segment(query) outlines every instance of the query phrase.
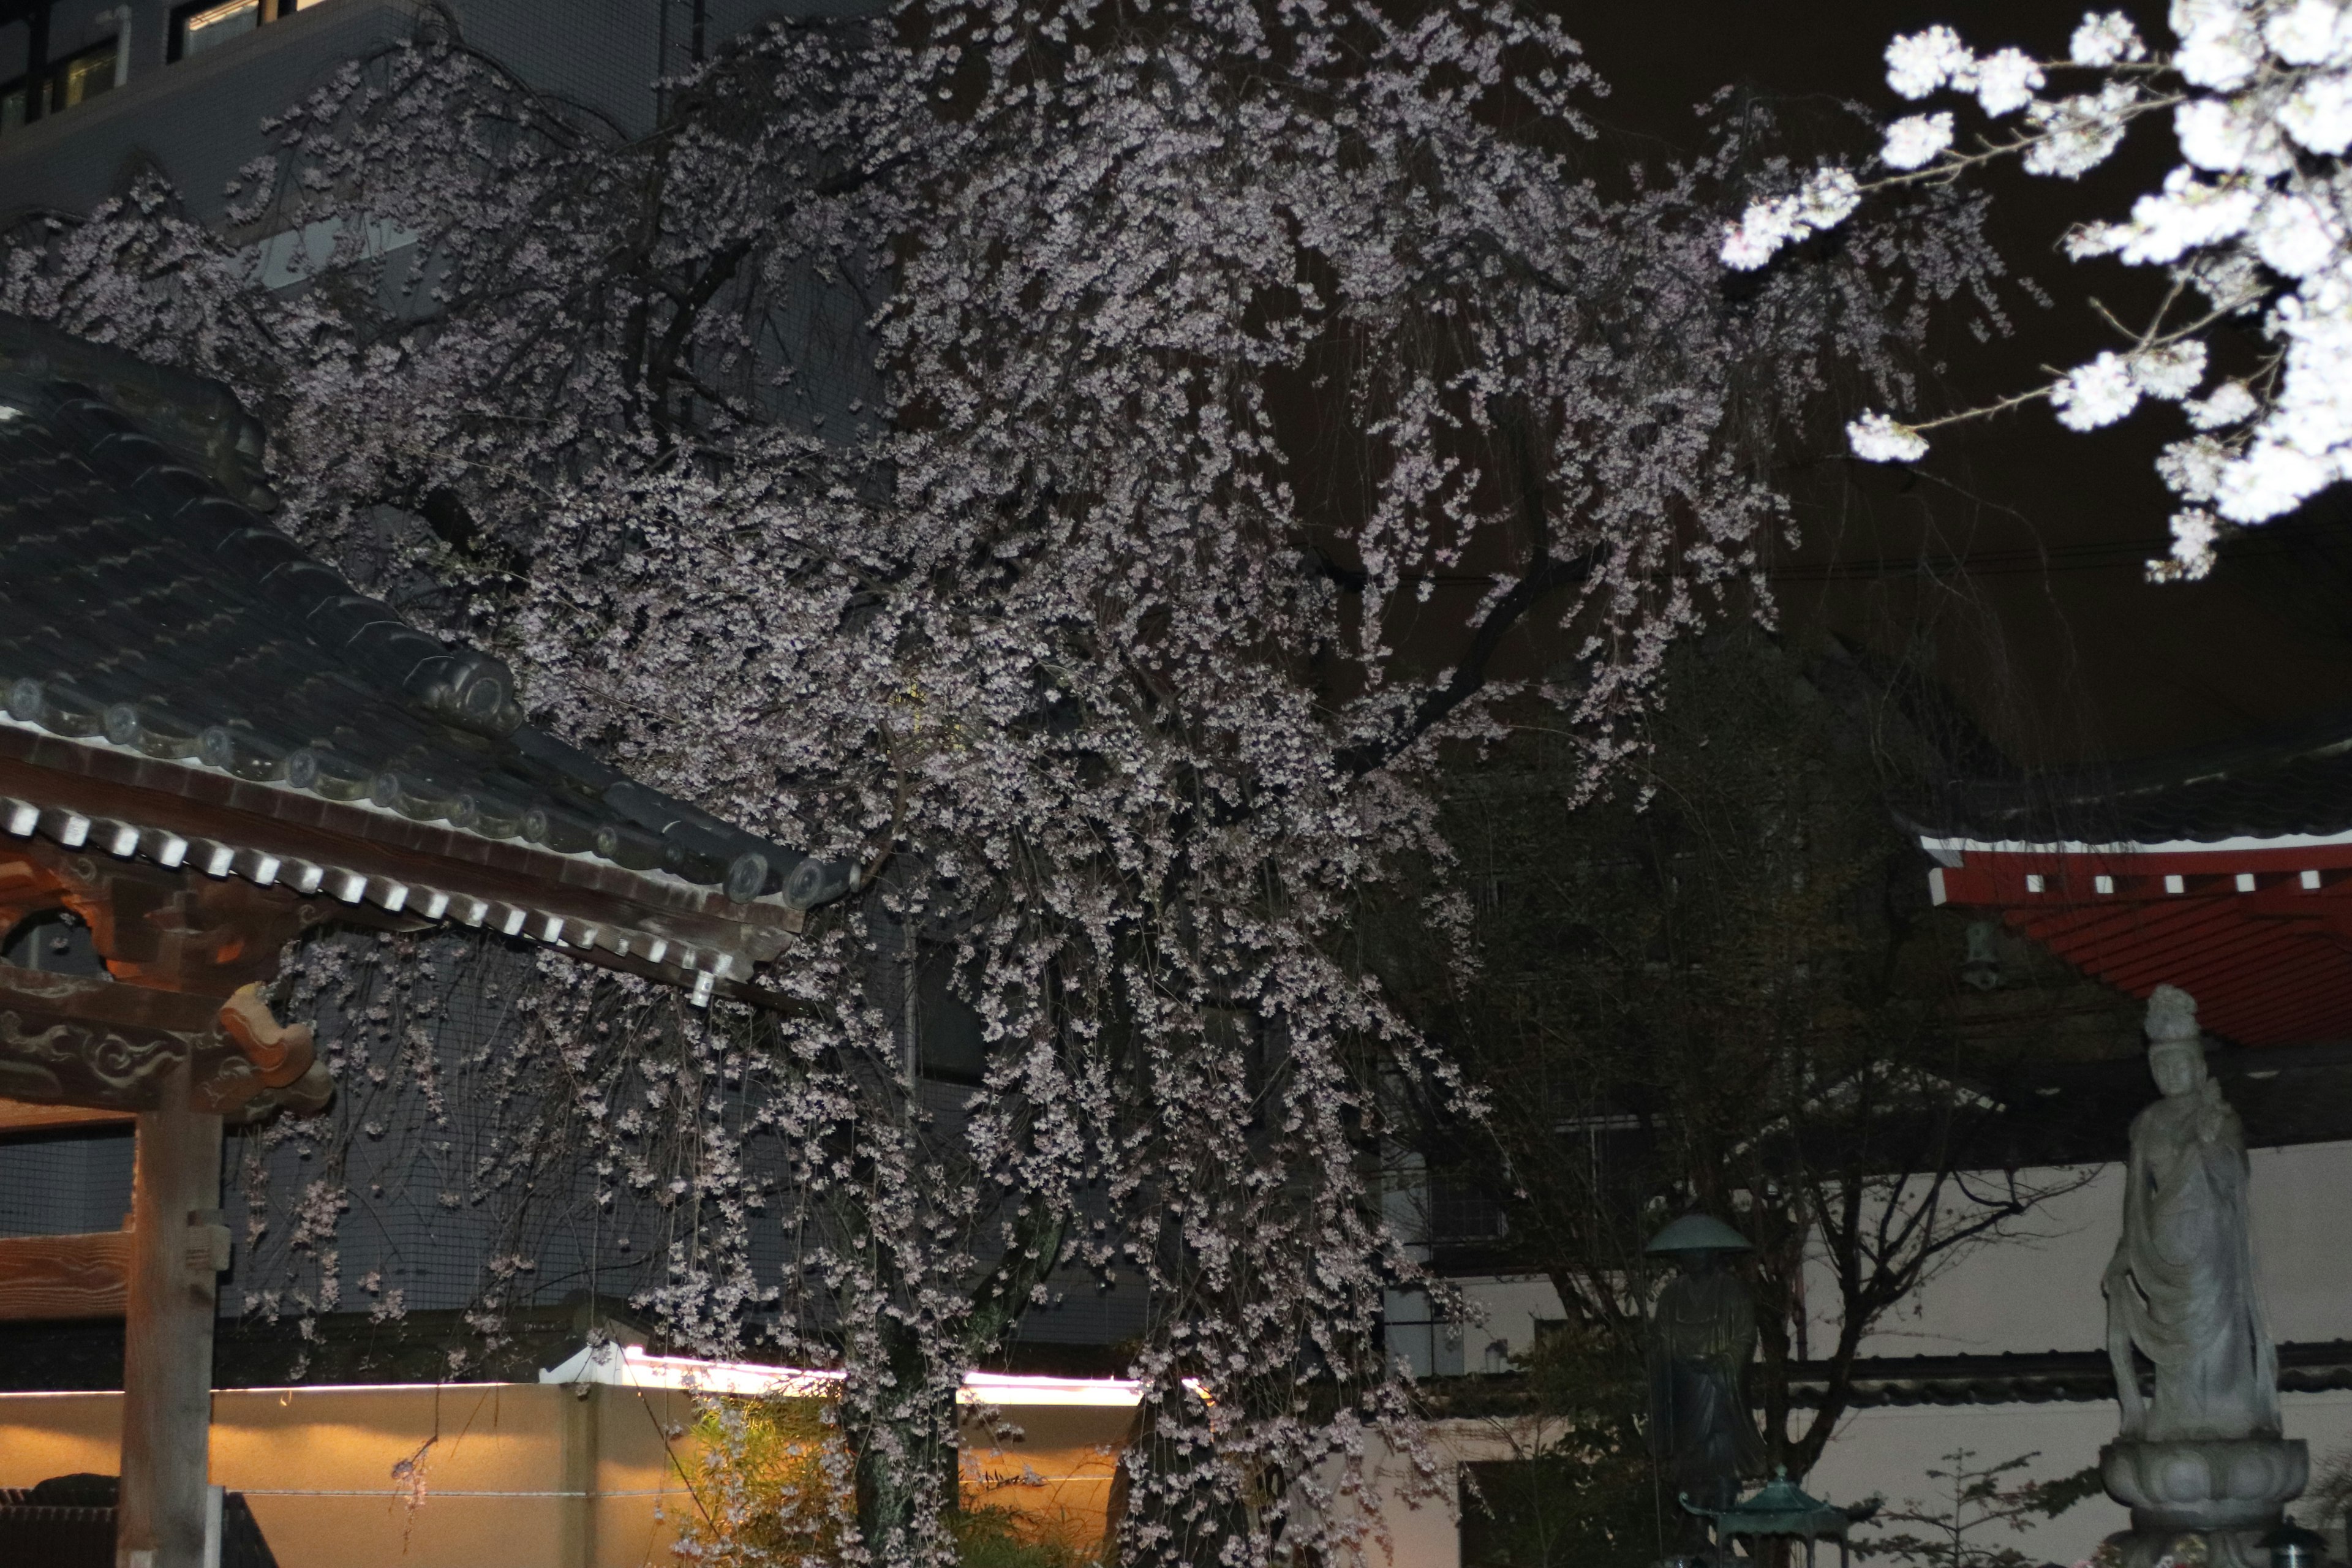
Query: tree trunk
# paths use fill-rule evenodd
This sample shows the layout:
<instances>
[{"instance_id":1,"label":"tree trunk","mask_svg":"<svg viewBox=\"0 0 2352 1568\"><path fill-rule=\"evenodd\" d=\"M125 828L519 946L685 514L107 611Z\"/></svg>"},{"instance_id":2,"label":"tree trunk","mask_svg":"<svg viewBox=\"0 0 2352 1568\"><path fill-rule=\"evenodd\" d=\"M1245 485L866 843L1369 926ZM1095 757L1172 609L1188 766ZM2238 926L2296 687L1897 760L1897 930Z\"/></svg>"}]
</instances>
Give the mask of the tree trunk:
<instances>
[{"instance_id":1,"label":"tree trunk","mask_svg":"<svg viewBox=\"0 0 2352 1568\"><path fill-rule=\"evenodd\" d=\"M894 1322L884 1329L890 1369L896 1383L891 1400L864 1432L854 1434L856 1521L860 1537L875 1563L893 1565L920 1562L914 1532L929 1495L938 1495L942 1514L953 1511L960 1503L960 1450L954 1440L957 1418L951 1393L945 1410L923 1403L918 1392L929 1385L929 1369L914 1334Z\"/></svg>"}]
</instances>

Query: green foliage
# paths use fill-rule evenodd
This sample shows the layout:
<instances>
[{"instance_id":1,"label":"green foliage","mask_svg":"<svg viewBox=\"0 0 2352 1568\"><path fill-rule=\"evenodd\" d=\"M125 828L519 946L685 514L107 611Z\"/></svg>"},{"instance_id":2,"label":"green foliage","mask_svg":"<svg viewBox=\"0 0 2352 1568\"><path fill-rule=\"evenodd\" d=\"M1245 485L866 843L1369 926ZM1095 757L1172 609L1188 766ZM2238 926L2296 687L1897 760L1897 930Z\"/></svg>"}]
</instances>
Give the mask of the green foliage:
<instances>
[{"instance_id":1,"label":"green foliage","mask_svg":"<svg viewBox=\"0 0 2352 1568\"><path fill-rule=\"evenodd\" d=\"M2341 1520L2352 1513L2352 1447L2336 1448L2314 1467L2312 1479L2293 1511L2307 1528L2325 1529L2330 1521Z\"/></svg>"},{"instance_id":2,"label":"green foliage","mask_svg":"<svg viewBox=\"0 0 2352 1568\"><path fill-rule=\"evenodd\" d=\"M822 1400L769 1397L712 1400L706 1405L694 1428L700 1473L689 1478L696 1506L679 1532L680 1558L718 1568L828 1568L839 1561L845 1525L855 1514L844 1446Z\"/></svg>"},{"instance_id":3,"label":"green foliage","mask_svg":"<svg viewBox=\"0 0 2352 1568\"><path fill-rule=\"evenodd\" d=\"M1092 1568L1098 1561L1098 1542L1090 1539L1087 1522L1068 1516L1048 1520L994 1505L965 1508L950 1521L962 1568Z\"/></svg>"},{"instance_id":4,"label":"green foliage","mask_svg":"<svg viewBox=\"0 0 2352 1568\"><path fill-rule=\"evenodd\" d=\"M2023 1533L2103 1489L2095 1466L2050 1481L2007 1482L2039 1456L2032 1453L1982 1467L1972 1466L1976 1452L1961 1447L1945 1457L1949 1468L1927 1469L1927 1478L1943 1482L1945 1495L1930 1503L1908 1499L1899 1509L1883 1510L1876 1518L1880 1525L1908 1525L1924 1533L1902 1531L1855 1542L1855 1554L1864 1558L1883 1557L1910 1568L2033 1568L2038 1560L1997 1541L2000 1532Z\"/></svg>"},{"instance_id":5,"label":"green foliage","mask_svg":"<svg viewBox=\"0 0 2352 1568\"><path fill-rule=\"evenodd\" d=\"M767 1396L754 1399L713 1399L705 1405L693 1430L699 1468L689 1477L695 1507L681 1528L677 1554L686 1562L715 1568L833 1568L840 1560L845 1527L855 1516L853 1467L824 1401ZM949 1519L961 1568L1094 1568L1099 1562L1099 1522L1068 1515L1046 1517L999 1505L963 1508Z\"/></svg>"},{"instance_id":6,"label":"green foliage","mask_svg":"<svg viewBox=\"0 0 2352 1568\"><path fill-rule=\"evenodd\" d=\"M1539 1415L1517 1458L1470 1465L1463 1499L1463 1568L1643 1568L1657 1557L1660 1536L1654 1472L1635 1415L1644 1398L1641 1367L1612 1338L1574 1324L1543 1336L1530 1353L1520 1358Z\"/></svg>"}]
</instances>

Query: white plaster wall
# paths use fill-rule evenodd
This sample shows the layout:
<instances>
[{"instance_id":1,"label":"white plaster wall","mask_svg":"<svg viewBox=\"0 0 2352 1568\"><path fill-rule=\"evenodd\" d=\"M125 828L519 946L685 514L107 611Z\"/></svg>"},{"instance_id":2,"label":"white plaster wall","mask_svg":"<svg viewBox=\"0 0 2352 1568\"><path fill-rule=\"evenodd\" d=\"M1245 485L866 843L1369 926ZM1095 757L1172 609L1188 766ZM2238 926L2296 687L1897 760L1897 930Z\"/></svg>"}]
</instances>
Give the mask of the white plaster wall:
<instances>
[{"instance_id":1,"label":"white plaster wall","mask_svg":"<svg viewBox=\"0 0 2352 1568\"><path fill-rule=\"evenodd\" d=\"M1460 1282L1481 1319L1464 1331L1465 1370L1502 1370L1493 1362L1527 1352L1533 1345L1538 1321L1562 1319L1564 1310L1550 1279L1538 1274L1470 1279ZM1496 1346L1504 1346L1498 1356L1490 1359L1488 1352Z\"/></svg>"},{"instance_id":2,"label":"white plaster wall","mask_svg":"<svg viewBox=\"0 0 2352 1568\"><path fill-rule=\"evenodd\" d=\"M2088 1171L2088 1184L2049 1202L2007 1236L1965 1252L1864 1339L1863 1355L1883 1357L2095 1350L2104 1346L2105 1304L2099 1282L2120 1230L2122 1166ZM2251 1213L2256 1261L2274 1339L2283 1342L2352 1340L2352 1141L2252 1151ZM1447 1328L1423 1329L1429 1307L1420 1292L1395 1292L1390 1313L1399 1322L1398 1345L1422 1375L1485 1371L1486 1349L1499 1342L1516 1354L1532 1344L1535 1321L1562 1316L1557 1294L1541 1275L1471 1277L1454 1280L1476 1316L1449 1343ZM1816 1354L1835 1342L1834 1287L1825 1266L1809 1272L1807 1296L1812 1307L1810 1345ZM2069 1172L2025 1172L2025 1181L2054 1184Z\"/></svg>"},{"instance_id":3,"label":"white plaster wall","mask_svg":"<svg viewBox=\"0 0 2352 1568\"><path fill-rule=\"evenodd\" d=\"M1885 1320L1862 1347L1866 1357L2096 1349L2104 1344L2105 1307L2099 1281L2120 1231L2123 1172L2118 1164L2099 1169L2087 1185L2053 1201L2020 1227L2020 1234L1969 1252ZM2352 1142L2252 1151L2250 1203L2256 1259L2274 1337L2283 1342L2352 1339L2352 1241L2344 1222L2352 1213ZM1835 1295L1827 1269L1816 1268L1808 1282L1816 1351L1832 1342ZM2026 1176L2038 1181L2062 1174L2038 1171Z\"/></svg>"},{"instance_id":4,"label":"white plaster wall","mask_svg":"<svg viewBox=\"0 0 2352 1568\"><path fill-rule=\"evenodd\" d=\"M1960 1447L1974 1451L1973 1468L2036 1452L2038 1459L2016 1475L2018 1480L2063 1477L2096 1462L2098 1449L2115 1437L2118 1413L2112 1402L2086 1404L1885 1407L1849 1415L1805 1485L1811 1494L1846 1504L1877 1494L1898 1503L1909 1498L1930 1502L1937 1484L1925 1477L1929 1468L1949 1468L1948 1456ZM2079 1563L2106 1534L2127 1527L2126 1511L2101 1495L2088 1500L2027 1533L1988 1538L1987 1544L2013 1546L2034 1560L2061 1564ZM2352 1393L2283 1395L2285 1433L2310 1444L2315 1472L2335 1458L2352 1456Z\"/></svg>"},{"instance_id":5,"label":"white plaster wall","mask_svg":"<svg viewBox=\"0 0 2352 1568\"><path fill-rule=\"evenodd\" d=\"M2102 1167L2084 1186L2053 1202L2017 1235L1977 1249L1940 1274L1864 1343L1866 1356L2095 1351L2104 1344L2105 1307L2099 1281L2120 1229L2122 1169ZM1966 1447L1978 1466L2037 1453L2019 1479L2058 1478L2090 1465L2116 1431L2116 1407L2105 1401L2079 1404L1885 1407L1849 1414L1806 1487L1816 1495L1849 1504L1874 1495L1928 1502L1937 1484L1925 1475ZM2281 1342L2352 1340L2352 1142L2252 1152L2251 1208L2256 1258L2274 1336ZM1535 1321L1561 1315L1556 1294L1541 1277L1516 1276L1454 1280L1482 1320L1462 1329L1458 1349L1438 1359L1476 1371L1486 1345L1500 1341L1517 1352L1533 1342ZM2074 1564L2127 1521L2121 1507L2097 1496L2029 1532L2000 1539L2042 1563ZM2284 1395L2287 1436L2309 1442L2315 1469L2338 1458L2352 1463L2352 1393ZM1443 1510L1386 1508L1398 1568L1460 1568L1454 1524ZM1810 1284L1818 1335L1827 1330L1828 1276L1821 1272ZM1448 1434L1454 1447L1481 1446L1466 1428Z\"/></svg>"}]
</instances>

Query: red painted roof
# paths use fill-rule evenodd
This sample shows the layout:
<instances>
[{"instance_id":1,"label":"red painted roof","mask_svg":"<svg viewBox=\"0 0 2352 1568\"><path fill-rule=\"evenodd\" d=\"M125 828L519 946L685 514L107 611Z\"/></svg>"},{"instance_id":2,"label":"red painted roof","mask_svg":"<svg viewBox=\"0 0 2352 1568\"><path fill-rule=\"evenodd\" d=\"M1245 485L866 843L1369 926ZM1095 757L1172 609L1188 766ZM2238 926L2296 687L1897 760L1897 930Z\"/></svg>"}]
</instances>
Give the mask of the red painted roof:
<instances>
[{"instance_id":1,"label":"red painted roof","mask_svg":"<svg viewBox=\"0 0 2352 1568\"><path fill-rule=\"evenodd\" d=\"M2176 984L2194 995L2206 1030L2242 1046L2259 1046L2352 1038L2352 835L2289 834L2200 843L2114 844L1990 842L1923 836L1921 845L1944 864L1929 874L1937 903L1983 908L2094 977L2143 998L2159 983Z\"/></svg>"}]
</instances>

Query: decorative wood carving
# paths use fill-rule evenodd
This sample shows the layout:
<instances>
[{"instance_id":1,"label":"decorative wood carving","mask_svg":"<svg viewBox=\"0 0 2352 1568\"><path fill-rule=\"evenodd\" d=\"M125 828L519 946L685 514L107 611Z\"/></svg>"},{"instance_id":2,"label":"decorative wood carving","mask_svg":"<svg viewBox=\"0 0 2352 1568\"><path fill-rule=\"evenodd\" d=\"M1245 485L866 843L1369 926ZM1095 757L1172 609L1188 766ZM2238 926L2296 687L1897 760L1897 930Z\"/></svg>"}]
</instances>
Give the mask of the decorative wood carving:
<instances>
[{"instance_id":1,"label":"decorative wood carving","mask_svg":"<svg viewBox=\"0 0 2352 1568\"><path fill-rule=\"evenodd\" d=\"M330 912L317 900L235 879L213 879L134 859L124 860L62 847L34 837L0 847L0 921L10 928L29 916L55 910L70 910L90 929L93 943L115 979L148 987L228 998L241 986L275 978L283 944Z\"/></svg>"},{"instance_id":2,"label":"decorative wood carving","mask_svg":"<svg viewBox=\"0 0 2352 1568\"><path fill-rule=\"evenodd\" d=\"M252 986L224 1001L98 977L51 973L0 963L0 1092L19 1100L132 1110L154 1110L162 1084L184 1060L194 1063L194 1105L208 1114L247 1113L281 1104L313 1107L325 1100L324 1069L315 1069L309 1028L278 1026Z\"/></svg>"}]
</instances>

